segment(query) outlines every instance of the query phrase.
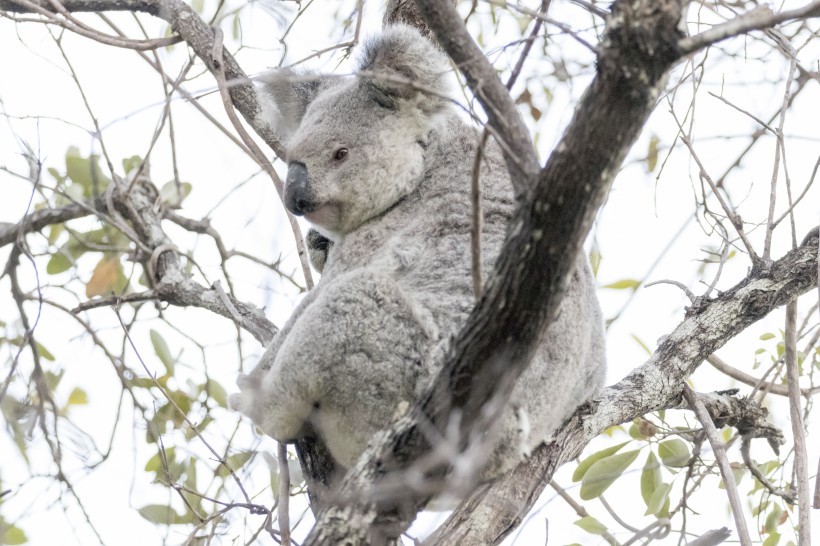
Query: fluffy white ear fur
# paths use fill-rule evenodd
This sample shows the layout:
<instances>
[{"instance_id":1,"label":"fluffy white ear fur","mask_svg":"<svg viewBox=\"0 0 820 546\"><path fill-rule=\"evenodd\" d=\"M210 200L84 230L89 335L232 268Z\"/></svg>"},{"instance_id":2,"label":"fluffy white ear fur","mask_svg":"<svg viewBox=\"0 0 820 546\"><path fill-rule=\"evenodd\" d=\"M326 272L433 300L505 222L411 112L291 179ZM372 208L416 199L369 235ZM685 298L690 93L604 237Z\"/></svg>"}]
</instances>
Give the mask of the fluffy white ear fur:
<instances>
[{"instance_id":1,"label":"fluffy white ear fur","mask_svg":"<svg viewBox=\"0 0 820 546\"><path fill-rule=\"evenodd\" d=\"M310 102L316 97L322 88L327 78L311 71L297 71L290 69L280 69L263 74L258 79L256 90L262 111L262 117L271 124L275 133L285 144L298 128Z\"/></svg>"},{"instance_id":2,"label":"fluffy white ear fur","mask_svg":"<svg viewBox=\"0 0 820 546\"><path fill-rule=\"evenodd\" d=\"M395 25L387 29L381 34L364 41L359 58L359 70L369 73L365 78L365 84L371 86L373 90L389 99L413 99L421 109L427 113L432 113L441 109L447 103L441 96L446 96L449 89L447 82L449 71L449 64L447 56L428 40L422 38L417 30L407 25ZM407 83L413 81L419 88Z\"/></svg>"}]
</instances>

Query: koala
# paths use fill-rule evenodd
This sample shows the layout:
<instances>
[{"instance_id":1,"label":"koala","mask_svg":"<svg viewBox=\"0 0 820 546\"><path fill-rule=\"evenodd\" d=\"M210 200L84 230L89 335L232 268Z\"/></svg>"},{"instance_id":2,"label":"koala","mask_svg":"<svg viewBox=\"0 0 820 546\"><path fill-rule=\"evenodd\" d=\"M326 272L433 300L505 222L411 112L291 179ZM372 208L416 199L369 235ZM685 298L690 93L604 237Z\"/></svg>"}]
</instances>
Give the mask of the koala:
<instances>
[{"instance_id":1,"label":"koala","mask_svg":"<svg viewBox=\"0 0 820 546\"><path fill-rule=\"evenodd\" d=\"M415 29L397 24L365 42L359 54L359 76L335 77L286 71L268 76L258 90L265 115L285 143L288 167L284 196L286 207L295 215L304 216L314 228L309 236L312 262L322 270L321 281L309 292L266 350L255 370L237 380L241 392L230 397L232 406L250 417L265 433L284 443L298 440L308 424L322 437L333 457L343 467L351 467L376 432L387 427L424 394L442 364L441 357L474 306L470 243L471 208L470 188L479 141L477 130L465 122L447 99L449 63L444 55ZM601 388L605 371L603 327L590 268L584 256L579 256L557 319L545 333L532 363L517 383L508 406L500 410L488 442L488 460L480 479L493 478L518 463L528 450L548 438L571 413ZM488 142L480 168L483 272L490 272L503 243L514 205L511 182L499 146Z\"/></svg>"}]
</instances>

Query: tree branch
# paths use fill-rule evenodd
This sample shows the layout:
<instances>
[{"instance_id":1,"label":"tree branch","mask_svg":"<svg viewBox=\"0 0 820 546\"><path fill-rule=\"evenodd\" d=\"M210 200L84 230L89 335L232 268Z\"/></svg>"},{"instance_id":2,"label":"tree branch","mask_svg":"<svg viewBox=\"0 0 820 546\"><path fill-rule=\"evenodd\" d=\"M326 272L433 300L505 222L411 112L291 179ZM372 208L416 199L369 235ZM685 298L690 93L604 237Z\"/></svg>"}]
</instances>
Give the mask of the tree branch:
<instances>
[{"instance_id":1,"label":"tree branch","mask_svg":"<svg viewBox=\"0 0 820 546\"><path fill-rule=\"evenodd\" d=\"M449 544L453 536L459 537L459 545L497 544L520 524L558 467L577 457L591 440L605 429L653 411L680 406L680 390L685 380L705 359L727 341L777 307L782 305L817 286L818 236L816 228L799 248L791 252L765 270L757 270L730 290L687 311L685 319L661 344L649 360L618 383L606 389L600 398L581 408L556 432L554 442L537 448L528 460L490 486L474 493L466 499L437 531L431 544ZM485 515L476 519L471 530L457 532L459 522L475 511ZM725 418L719 397L716 401L704 400L713 418ZM749 423L731 423L740 429Z\"/></svg>"},{"instance_id":2,"label":"tree branch","mask_svg":"<svg viewBox=\"0 0 820 546\"><path fill-rule=\"evenodd\" d=\"M802 7L774 14L768 6L759 6L733 19L694 36L684 38L678 43L683 54L689 54L731 37L757 30L762 30L774 27L784 22L820 16L820 1L816 0Z\"/></svg>"},{"instance_id":3,"label":"tree branch","mask_svg":"<svg viewBox=\"0 0 820 546\"><path fill-rule=\"evenodd\" d=\"M451 58L465 77L468 85L488 116L488 123L505 143L505 156L516 194L520 198L528 195L539 169L539 164L530 135L506 87L499 78L494 68L468 33L452 3L435 0L417 0L416 4L421 15L441 46Z\"/></svg>"}]
</instances>

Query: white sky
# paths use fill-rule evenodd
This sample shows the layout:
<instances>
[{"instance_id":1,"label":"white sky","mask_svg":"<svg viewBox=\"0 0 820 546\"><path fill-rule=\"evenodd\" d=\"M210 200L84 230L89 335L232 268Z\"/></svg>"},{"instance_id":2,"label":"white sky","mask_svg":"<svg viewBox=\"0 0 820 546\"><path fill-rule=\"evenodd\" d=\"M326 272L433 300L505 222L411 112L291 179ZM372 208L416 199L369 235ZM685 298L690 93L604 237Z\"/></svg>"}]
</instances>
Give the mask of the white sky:
<instances>
[{"instance_id":1,"label":"white sky","mask_svg":"<svg viewBox=\"0 0 820 546\"><path fill-rule=\"evenodd\" d=\"M667 103L662 101L629 157L598 220L594 236L603 256L599 277L600 285L644 276L670 242L674 241L648 279L674 279L702 293L697 272L700 249L717 242L692 221L697 169L683 149L672 154L658 182L643 163L650 135L657 134L666 147L676 134ZM19 154L22 141L40 150L46 165L63 169L66 148L77 145L84 154L100 151L89 135L90 119L63 59L42 26L0 20L0 99L11 119L0 127L0 165L16 172L28 172ZM117 167L122 158L145 153L161 113L162 95L158 77L134 52L107 47L67 33L61 39L103 131L106 146ZM719 175L745 145L752 122L705 92L706 88L767 119L781 102L787 66L776 53L757 59L764 50L749 40L745 59L707 64L708 74L696 103L696 149L712 175ZM144 446L144 430L134 430L126 408L111 460L74 484L107 544L159 544L165 531L143 520L134 509L152 502L167 502L169 497L141 471L154 448ZM178 100L173 109L181 179L195 186L181 213L199 219L238 183L254 174L258 169L193 108ZM92 404L72 410L73 422L103 444L110 433L119 394L116 379L73 322L61 315L45 312L37 329L38 339L59 357L66 374L58 395L79 384L88 391ZM5 436L0 437L0 477L4 487L23 490L3 506L3 517L19 523L34 544L91 544L95 542L75 507L63 518L57 491L45 477L23 485L18 477L27 475L14 447ZM292 271L297 271L287 230L270 181L258 175L230 197L211 219L228 247L246 250L271 260L281 253ZM640 290L608 332L609 383L613 383L647 358L633 334L651 348L681 320L686 299L676 287L664 285ZM803 188L819 153L820 86L811 81L786 123L789 176L797 188ZM240 364L234 347L235 331L222 319L203 311L170 309L165 316L190 330L207 348L208 373L230 389ZM233 258L229 266L239 299L265 305L268 318L281 325L298 296L265 269ZM756 148L729 182L745 221L765 219L774 147L771 137ZM243 11L242 27L246 43L255 45L236 56L251 75L278 63L281 52L275 18L259 3ZM578 518L549 488L522 532L519 544L544 544L544 517L550 520L550 544L599 543L569 523ZM288 61L339 41L344 34L329 26L331 1L321 3L314 19L300 19L290 35ZM556 143L586 82L579 78L572 89L556 87L552 101L538 124L542 157ZM776 312L717 352L727 362L748 372L761 334L783 328L783 311ZM633 476L625 476L605 496L637 527L648 525L636 486L640 466L636 462ZM724 494L713 481L693 501L702 515L691 529L699 531L730 524ZM25 212L31 189L27 183L0 171L0 221L17 222ZM210 280L218 277L218 258L210 243L169 227L168 231L180 247L194 249ZM798 212L798 241L820 217L820 192L815 185ZM158 185L173 178L165 135L152 153L152 175ZM160 367L148 340L148 327L159 328L168 339L176 339L168 328L147 323L134 330L134 339L149 366ZM709 391L733 385L704 364L692 378L695 389ZM749 260L739 255L728 263L717 288L726 289L744 277ZM112 311L101 309L85 314L108 340L119 334ZM607 318L619 313L629 291L601 289L600 298ZM219 446L238 419L229 412L213 412L224 426L206 436ZM159 53L172 76L187 56L183 46ZM591 61L591 55L570 39L560 40L560 56ZM0 281L1 319L16 317L5 278ZM208 74L185 86L195 94L213 91L213 79ZM809 468L813 475L820 452L820 439L809 436ZM550 15L564 21L581 13L559 1ZM214 92L200 101L228 127ZM817 69L818 48L812 44L799 56L806 66ZM693 86L685 83L678 92L676 111L682 116ZM789 245L786 224L777 234L774 256L779 258ZM233 446L247 450L257 446L245 426ZM775 422L791 435L783 403L773 407ZM377 6L368 6L365 33L378 30ZM184 344L183 360L193 365L203 358L192 344ZM567 464L555 479L574 493L569 477L575 464ZM33 449L33 468L48 469L45 451ZM244 366L252 366L262 351L248 342ZM148 34L159 37L165 29L162 23L146 17ZM752 452L761 462L774 457L760 440ZM604 521L609 521L599 503L589 502L586 509ZM332 71L339 57L325 56L316 66ZM495 45L505 44L503 25L496 37L484 36ZM127 16L112 16L124 28L135 28ZM181 543L185 537L171 528L169 544ZM55 288L47 288L49 295L74 304ZM742 495L752 487L748 474L739 487ZM820 535L820 517L813 513L814 535ZM263 463L252 478L265 483ZM757 246L763 240L761 228L750 237ZM95 258L88 258L80 268L90 273ZM611 442L596 440L588 454ZM273 442L263 438L261 448L274 451ZM232 526L226 545L241 526ZM619 499L634 499L635 506L626 506ZM731 139L712 138L719 135L739 136ZM748 82L769 83L752 88ZM101 24L93 15L84 20ZM230 20L222 27L230 34ZM41 281L49 281L41 267Z\"/></svg>"}]
</instances>

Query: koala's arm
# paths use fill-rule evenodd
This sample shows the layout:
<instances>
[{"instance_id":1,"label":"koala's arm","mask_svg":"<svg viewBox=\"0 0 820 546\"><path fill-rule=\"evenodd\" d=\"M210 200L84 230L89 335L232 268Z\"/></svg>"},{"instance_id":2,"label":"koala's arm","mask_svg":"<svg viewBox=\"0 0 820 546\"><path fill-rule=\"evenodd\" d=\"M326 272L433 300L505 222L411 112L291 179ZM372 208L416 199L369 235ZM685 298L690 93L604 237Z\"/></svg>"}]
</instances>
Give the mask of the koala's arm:
<instances>
[{"instance_id":1,"label":"koala's arm","mask_svg":"<svg viewBox=\"0 0 820 546\"><path fill-rule=\"evenodd\" d=\"M240 375L236 380L241 392L230 396L229 401L230 407L253 417L253 412L255 394L261 387L263 378L270 369L281 346L290 334L294 325L302 314L316 298L321 289L318 287L307 293L294 310L292 314L267 347L256 367L250 373Z\"/></svg>"},{"instance_id":2,"label":"koala's arm","mask_svg":"<svg viewBox=\"0 0 820 546\"><path fill-rule=\"evenodd\" d=\"M297 440L308 419L319 433L338 462L348 467L364 449L370 436L393 421L398 412L412 403L417 384L425 370L424 362L437 334L429 317L403 291L392 278L372 271L356 270L333 280L318 297L304 309L274 354L266 353L259 365L267 367L250 388L243 391L238 409L250 415L264 432L281 441Z\"/></svg>"}]
</instances>

